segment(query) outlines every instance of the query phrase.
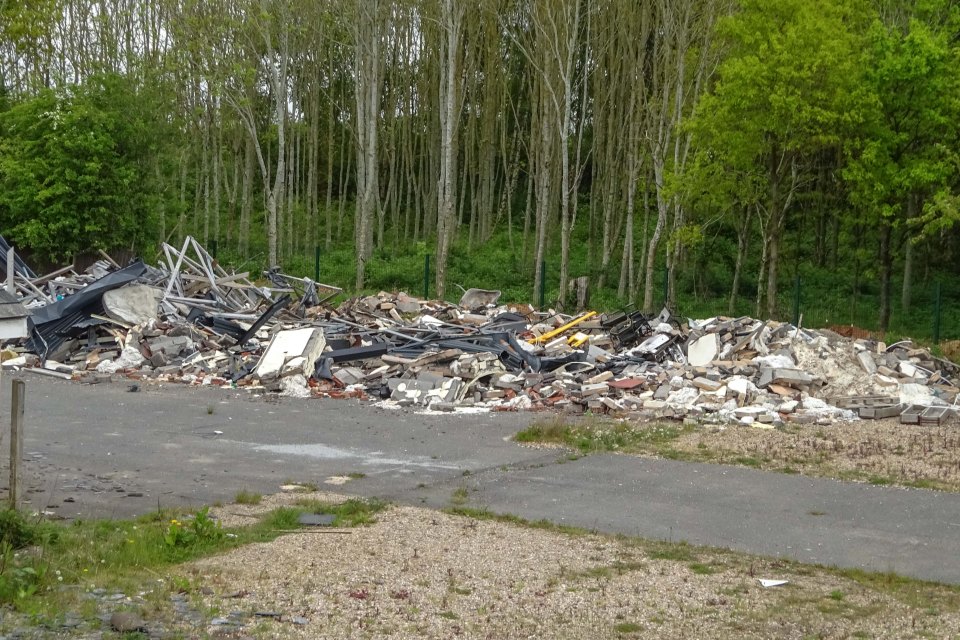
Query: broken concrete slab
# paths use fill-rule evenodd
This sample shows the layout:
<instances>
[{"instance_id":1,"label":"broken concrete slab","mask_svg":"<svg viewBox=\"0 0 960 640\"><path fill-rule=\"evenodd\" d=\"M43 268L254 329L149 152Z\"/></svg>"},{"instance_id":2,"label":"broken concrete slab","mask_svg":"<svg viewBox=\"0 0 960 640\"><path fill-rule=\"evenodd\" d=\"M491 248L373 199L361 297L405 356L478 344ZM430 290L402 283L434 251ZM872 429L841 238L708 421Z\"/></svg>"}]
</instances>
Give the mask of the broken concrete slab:
<instances>
[{"instance_id":1,"label":"broken concrete slab","mask_svg":"<svg viewBox=\"0 0 960 640\"><path fill-rule=\"evenodd\" d=\"M472 310L480 310L496 304L501 295L501 291L497 290L489 290L474 288L470 288L465 291L459 302L459 306L465 309Z\"/></svg>"},{"instance_id":2,"label":"broken concrete slab","mask_svg":"<svg viewBox=\"0 0 960 640\"><path fill-rule=\"evenodd\" d=\"M107 316L122 323L132 326L143 324L158 317L159 304L163 297L163 291L151 286L136 284L132 284L105 292L101 299L104 310Z\"/></svg>"},{"instance_id":3,"label":"broken concrete slab","mask_svg":"<svg viewBox=\"0 0 960 640\"><path fill-rule=\"evenodd\" d=\"M714 333L703 336L695 341L688 344L687 359L690 366L704 366L716 359L720 350L719 336Z\"/></svg>"},{"instance_id":4,"label":"broken concrete slab","mask_svg":"<svg viewBox=\"0 0 960 640\"><path fill-rule=\"evenodd\" d=\"M267 347L256 368L253 373L262 380L277 377L289 371L286 367L287 363L296 358L303 358L299 367L299 372L310 374L313 370L313 364L321 355L326 343L323 331L317 328L305 328L281 331L274 335Z\"/></svg>"},{"instance_id":5,"label":"broken concrete slab","mask_svg":"<svg viewBox=\"0 0 960 640\"><path fill-rule=\"evenodd\" d=\"M863 350L865 351L859 351L856 355L858 362L865 372L871 375L877 373L877 365L872 355L869 351Z\"/></svg>"},{"instance_id":6,"label":"broken concrete slab","mask_svg":"<svg viewBox=\"0 0 960 640\"><path fill-rule=\"evenodd\" d=\"M706 391L713 392L717 391L725 385L718 381L711 380L704 377L698 377L693 379L692 384L698 388Z\"/></svg>"},{"instance_id":7,"label":"broken concrete slab","mask_svg":"<svg viewBox=\"0 0 960 640\"><path fill-rule=\"evenodd\" d=\"M760 377L758 383L759 388L765 388L773 384L788 386L798 388L802 388L810 385L815 382L815 378L801 369L779 368L773 368L763 367L760 371Z\"/></svg>"}]
</instances>

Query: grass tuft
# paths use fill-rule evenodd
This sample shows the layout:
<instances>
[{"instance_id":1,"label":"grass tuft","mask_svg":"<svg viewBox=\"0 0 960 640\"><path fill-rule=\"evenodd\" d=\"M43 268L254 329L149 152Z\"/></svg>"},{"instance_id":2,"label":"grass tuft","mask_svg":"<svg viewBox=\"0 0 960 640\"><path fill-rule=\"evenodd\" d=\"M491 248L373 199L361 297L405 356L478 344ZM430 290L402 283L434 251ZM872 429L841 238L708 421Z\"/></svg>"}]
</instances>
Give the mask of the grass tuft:
<instances>
[{"instance_id":1,"label":"grass tuft","mask_svg":"<svg viewBox=\"0 0 960 640\"><path fill-rule=\"evenodd\" d=\"M233 501L237 504L248 505L257 505L261 503L262 499L262 494L251 492L245 490L237 491Z\"/></svg>"}]
</instances>

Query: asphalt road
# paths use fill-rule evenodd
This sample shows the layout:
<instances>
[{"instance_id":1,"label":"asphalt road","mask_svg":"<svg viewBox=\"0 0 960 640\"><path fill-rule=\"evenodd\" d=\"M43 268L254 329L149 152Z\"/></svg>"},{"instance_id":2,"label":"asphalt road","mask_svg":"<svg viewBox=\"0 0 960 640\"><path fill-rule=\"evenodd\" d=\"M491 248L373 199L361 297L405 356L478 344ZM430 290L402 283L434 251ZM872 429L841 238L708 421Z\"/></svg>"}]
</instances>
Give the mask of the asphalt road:
<instances>
[{"instance_id":1,"label":"asphalt road","mask_svg":"<svg viewBox=\"0 0 960 640\"><path fill-rule=\"evenodd\" d=\"M508 413L428 416L405 411L379 409L359 401L258 398L230 390L145 386L133 393L121 382L88 386L25 374L27 397L24 456L30 506L66 517L126 517L173 505L194 506L232 500L239 489L269 494L288 481L310 482L335 491L434 507L449 506L455 490L467 488L468 504L518 516L631 535L709 545L823 564L895 572L915 577L960 584L960 495L930 491L871 486L722 466L599 454L569 461L561 451L520 447L508 439L537 415ZM9 414L9 376L5 374L0 409L4 425ZM339 487L325 484L330 476L365 474Z\"/></svg>"}]
</instances>

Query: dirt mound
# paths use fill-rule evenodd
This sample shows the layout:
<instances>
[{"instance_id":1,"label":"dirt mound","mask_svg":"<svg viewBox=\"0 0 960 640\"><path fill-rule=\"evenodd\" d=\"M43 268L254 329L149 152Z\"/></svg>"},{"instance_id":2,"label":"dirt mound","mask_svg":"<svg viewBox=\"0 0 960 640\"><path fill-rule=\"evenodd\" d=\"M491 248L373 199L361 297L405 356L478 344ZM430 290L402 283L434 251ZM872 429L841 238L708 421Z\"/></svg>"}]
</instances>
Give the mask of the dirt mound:
<instances>
[{"instance_id":1,"label":"dirt mound","mask_svg":"<svg viewBox=\"0 0 960 640\"><path fill-rule=\"evenodd\" d=\"M878 337L872 332L853 325L831 325L826 328L846 338L859 339L871 339Z\"/></svg>"}]
</instances>

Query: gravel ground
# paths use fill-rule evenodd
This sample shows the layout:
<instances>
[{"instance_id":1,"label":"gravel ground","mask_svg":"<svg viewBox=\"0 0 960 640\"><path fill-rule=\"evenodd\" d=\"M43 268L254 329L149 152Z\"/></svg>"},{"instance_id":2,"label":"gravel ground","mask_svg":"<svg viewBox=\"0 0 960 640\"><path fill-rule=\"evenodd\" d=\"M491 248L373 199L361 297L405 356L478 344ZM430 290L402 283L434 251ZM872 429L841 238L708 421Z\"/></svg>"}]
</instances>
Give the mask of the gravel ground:
<instances>
[{"instance_id":1,"label":"gravel ground","mask_svg":"<svg viewBox=\"0 0 960 640\"><path fill-rule=\"evenodd\" d=\"M670 443L671 447L691 457L721 462L736 462L736 458L746 458L749 465L774 470L789 470L807 474L960 491L960 425L956 421L940 426L901 425L898 419L844 421L828 426L806 425L790 425L783 429L762 429L744 426L704 427L682 435Z\"/></svg>"},{"instance_id":2,"label":"gravel ground","mask_svg":"<svg viewBox=\"0 0 960 640\"><path fill-rule=\"evenodd\" d=\"M717 638L960 637L960 591L935 585L892 586L877 589L823 569L730 553L597 535L579 535L484 519L476 519L412 507L392 507L377 515L377 524L343 533L313 532L286 535L270 543L252 545L182 567L183 575L206 590L197 606L217 616L239 611L267 613L237 631L215 626L187 631L190 638L203 632L222 637L303 638L617 638ZM342 499L329 494L280 495L266 497L260 505L230 505L214 510L227 526L253 522L258 515L301 498ZM788 579L787 586L761 588L758 578Z\"/></svg>"}]
</instances>

